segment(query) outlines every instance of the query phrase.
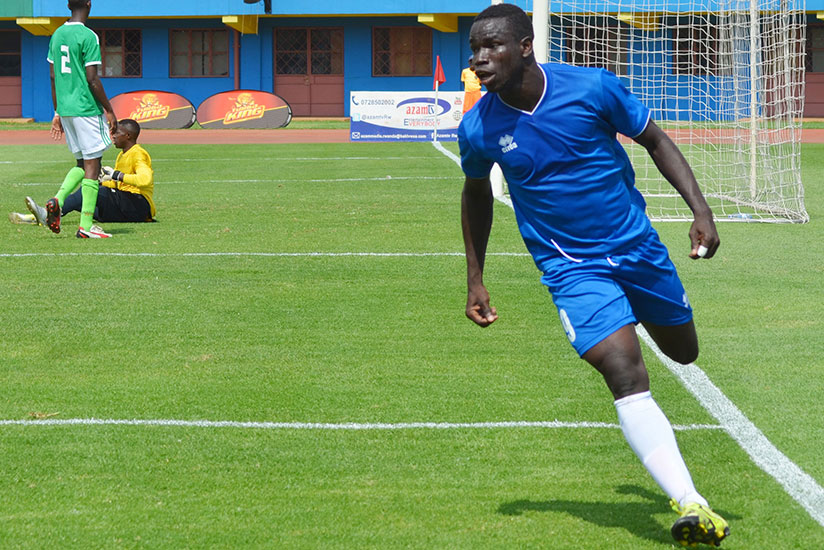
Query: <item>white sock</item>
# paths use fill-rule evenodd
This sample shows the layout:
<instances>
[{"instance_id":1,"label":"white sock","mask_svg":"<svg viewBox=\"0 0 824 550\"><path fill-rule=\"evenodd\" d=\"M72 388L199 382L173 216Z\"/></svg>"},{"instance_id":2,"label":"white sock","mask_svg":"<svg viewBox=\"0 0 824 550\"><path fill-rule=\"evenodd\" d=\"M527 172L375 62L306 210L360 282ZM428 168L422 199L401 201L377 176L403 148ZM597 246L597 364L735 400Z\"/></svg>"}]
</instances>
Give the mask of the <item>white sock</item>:
<instances>
[{"instance_id":1,"label":"white sock","mask_svg":"<svg viewBox=\"0 0 824 550\"><path fill-rule=\"evenodd\" d=\"M681 505L691 502L707 505L707 501L697 492L679 449L670 423L648 391L625 397L615 401L615 405L622 430L626 439L645 467L665 493Z\"/></svg>"}]
</instances>

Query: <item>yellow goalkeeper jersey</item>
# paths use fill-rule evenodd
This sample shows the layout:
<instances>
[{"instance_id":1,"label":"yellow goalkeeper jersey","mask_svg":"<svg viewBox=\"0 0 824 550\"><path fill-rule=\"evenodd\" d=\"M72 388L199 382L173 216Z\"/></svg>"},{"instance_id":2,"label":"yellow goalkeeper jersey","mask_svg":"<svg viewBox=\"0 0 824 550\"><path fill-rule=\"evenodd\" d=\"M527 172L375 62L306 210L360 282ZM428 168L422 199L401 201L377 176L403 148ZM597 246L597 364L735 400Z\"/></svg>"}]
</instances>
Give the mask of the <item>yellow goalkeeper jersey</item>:
<instances>
[{"instance_id":1,"label":"yellow goalkeeper jersey","mask_svg":"<svg viewBox=\"0 0 824 550\"><path fill-rule=\"evenodd\" d=\"M103 186L114 188L127 192L139 194L146 198L150 206L152 219L156 214L156 209L153 200L153 172L150 155L140 145L135 144L126 152L120 152L116 160L115 169L123 173L124 177L123 181L110 181L102 182Z\"/></svg>"}]
</instances>

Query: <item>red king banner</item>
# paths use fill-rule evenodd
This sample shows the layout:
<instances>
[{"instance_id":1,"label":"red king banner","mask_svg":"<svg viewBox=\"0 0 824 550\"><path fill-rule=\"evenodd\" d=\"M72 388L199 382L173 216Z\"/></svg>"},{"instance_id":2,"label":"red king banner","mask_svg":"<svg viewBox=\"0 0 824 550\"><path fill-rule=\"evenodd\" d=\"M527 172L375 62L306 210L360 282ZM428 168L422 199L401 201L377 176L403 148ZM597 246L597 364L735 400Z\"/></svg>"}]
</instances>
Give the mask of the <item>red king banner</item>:
<instances>
[{"instance_id":1,"label":"red king banner","mask_svg":"<svg viewBox=\"0 0 824 550\"><path fill-rule=\"evenodd\" d=\"M177 94L168 92L149 90L143 90L119 94L110 100L117 119L131 118L138 122L142 128L163 129L182 129L191 127L196 119L195 109L189 100Z\"/></svg>"},{"instance_id":2,"label":"red king banner","mask_svg":"<svg viewBox=\"0 0 824 550\"><path fill-rule=\"evenodd\" d=\"M267 92L251 90L233 90L212 95L201 103L197 110L197 122L205 128L279 128L288 125L292 117L291 108L285 100L278 96Z\"/></svg>"}]
</instances>

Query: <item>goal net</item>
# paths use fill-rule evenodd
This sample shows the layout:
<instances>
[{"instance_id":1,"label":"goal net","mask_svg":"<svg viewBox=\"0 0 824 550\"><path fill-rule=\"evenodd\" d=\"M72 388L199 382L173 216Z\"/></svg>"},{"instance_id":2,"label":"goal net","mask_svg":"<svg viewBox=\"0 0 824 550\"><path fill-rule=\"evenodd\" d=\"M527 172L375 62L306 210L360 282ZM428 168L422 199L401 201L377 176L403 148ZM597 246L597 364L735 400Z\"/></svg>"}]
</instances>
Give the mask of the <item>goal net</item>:
<instances>
[{"instance_id":1,"label":"goal net","mask_svg":"<svg viewBox=\"0 0 824 550\"><path fill-rule=\"evenodd\" d=\"M605 68L615 73L652 111L652 118L672 137L689 162L718 221L806 222L809 218L804 206L800 164L800 143L804 90L805 0L672 0L549 0L548 61ZM636 170L637 186L648 202L648 215L655 220L692 220L691 212L675 190L663 178L644 149L630 140L624 143Z\"/></svg>"}]
</instances>

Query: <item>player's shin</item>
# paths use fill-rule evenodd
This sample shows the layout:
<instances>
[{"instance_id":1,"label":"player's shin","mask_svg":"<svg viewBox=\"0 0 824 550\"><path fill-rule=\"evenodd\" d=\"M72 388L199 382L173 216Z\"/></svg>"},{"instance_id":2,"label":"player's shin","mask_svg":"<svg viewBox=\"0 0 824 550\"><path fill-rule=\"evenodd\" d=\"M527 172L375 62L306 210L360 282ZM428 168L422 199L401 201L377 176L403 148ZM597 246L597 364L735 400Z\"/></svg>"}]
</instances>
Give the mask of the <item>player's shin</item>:
<instances>
[{"instance_id":1,"label":"player's shin","mask_svg":"<svg viewBox=\"0 0 824 550\"><path fill-rule=\"evenodd\" d=\"M82 195L82 205L81 212L80 227L86 230L90 229L93 223L93 217L96 205L99 186L99 181L90 179L83 179L81 191Z\"/></svg>"},{"instance_id":2,"label":"player's shin","mask_svg":"<svg viewBox=\"0 0 824 550\"><path fill-rule=\"evenodd\" d=\"M632 395L614 401L623 433L631 447L653 478L669 497L680 503L693 502L706 505L706 500L697 492L679 449L670 423L648 391Z\"/></svg>"},{"instance_id":3,"label":"player's shin","mask_svg":"<svg viewBox=\"0 0 824 550\"><path fill-rule=\"evenodd\" d=\"M76 166L68 171L60 188L55 196L58 200L61 207L64 203L65 199L76 190L83 180L85 175L84 169Z\"/></svg>"}]
</instances>

